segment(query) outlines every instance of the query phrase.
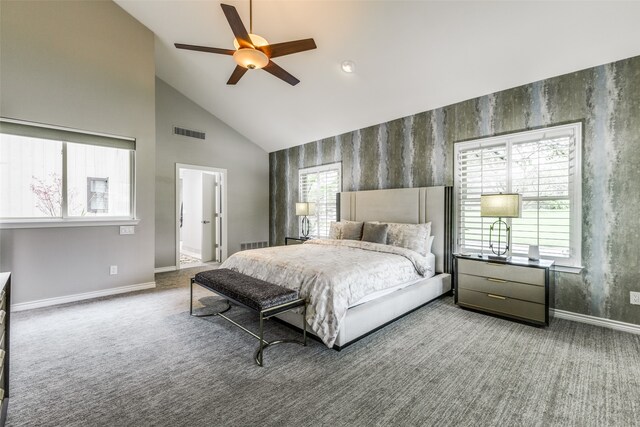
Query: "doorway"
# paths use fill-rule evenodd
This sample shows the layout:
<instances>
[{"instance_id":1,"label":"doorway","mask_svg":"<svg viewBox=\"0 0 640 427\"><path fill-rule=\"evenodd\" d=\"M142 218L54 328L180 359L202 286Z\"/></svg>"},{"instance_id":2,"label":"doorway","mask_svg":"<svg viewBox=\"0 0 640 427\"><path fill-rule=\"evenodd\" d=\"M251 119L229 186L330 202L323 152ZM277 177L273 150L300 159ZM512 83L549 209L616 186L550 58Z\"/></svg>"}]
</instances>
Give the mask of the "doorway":
<instances>
[{"instance_id":1,"label":"doorway","mask_svg":"<svg viewBox=\"0 0 640 427\"><path fill-rule=\"evenodd\" d=\"M208 265L216 265L224 260L227 256L226 233L227 229L226 214L226 169L221 169L194 165L176 164L176 268L180 269Z\"/></svg>"}]
</instances>

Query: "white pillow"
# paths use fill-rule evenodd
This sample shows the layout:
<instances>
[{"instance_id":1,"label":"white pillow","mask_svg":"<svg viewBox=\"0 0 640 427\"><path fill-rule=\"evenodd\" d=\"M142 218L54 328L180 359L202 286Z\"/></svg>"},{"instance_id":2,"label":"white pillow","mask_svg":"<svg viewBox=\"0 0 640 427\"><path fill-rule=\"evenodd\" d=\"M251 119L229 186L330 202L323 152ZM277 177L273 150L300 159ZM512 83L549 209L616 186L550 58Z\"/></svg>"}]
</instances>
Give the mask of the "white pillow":
<instances>
[{"instance_id":1,"label":"white pillow","mask_svg":"<svg viewBox=\"0 0 640 427\"><path fill-rule=\"evenodd\" d=\"M428 253L432 253L432 245L435 238L434 236L429 236L428 241L426 248L427 255Z\"/></svg>"},{"instance_id":2,"label":"white pillow","mask_svg":"<svg viewBox=\"0 0 640 427\"><path fill-rule=\"evenodd\" d=\"M424 224L390 223L387 238L387 244L402 247L413 250L424 256L426 256L430 251L429 241L431 225L431 222Z\"/></svg>"}]
</instances>

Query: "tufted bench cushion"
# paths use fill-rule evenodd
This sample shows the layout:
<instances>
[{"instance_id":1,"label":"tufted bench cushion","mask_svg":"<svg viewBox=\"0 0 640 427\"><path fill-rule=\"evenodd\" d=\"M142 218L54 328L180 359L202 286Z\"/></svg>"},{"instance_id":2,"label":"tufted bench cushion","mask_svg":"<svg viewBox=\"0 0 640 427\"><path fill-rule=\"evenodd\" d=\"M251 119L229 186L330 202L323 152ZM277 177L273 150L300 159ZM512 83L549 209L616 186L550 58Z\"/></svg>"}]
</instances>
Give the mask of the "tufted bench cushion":
<instances>
[{"instance_id":1,"label":"tufted bench cushion","mask_svg":"<svg viewBox=\"0 0 640 427\"><path fill-rule=\"evenodd\" d=\"M195 281L201 285L215 292L225 296L254 310L261 311L283 304L289 303L298 299L298 292L293 290L258 279L246 275L230 269L217 269L198 273L195 276Z\"/></svg>"}]
</instances>

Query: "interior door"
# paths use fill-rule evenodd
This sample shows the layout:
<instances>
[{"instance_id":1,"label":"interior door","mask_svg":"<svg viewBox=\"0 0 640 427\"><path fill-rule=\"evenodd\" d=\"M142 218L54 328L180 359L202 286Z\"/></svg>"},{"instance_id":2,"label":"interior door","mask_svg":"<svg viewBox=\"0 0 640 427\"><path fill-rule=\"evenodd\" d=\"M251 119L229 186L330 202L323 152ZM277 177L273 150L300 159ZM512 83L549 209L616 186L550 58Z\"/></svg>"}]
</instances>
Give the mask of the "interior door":
<instances>
[{"instance_id":1,"label":"interior door","mask_svg":"<svg viewBox=\"0 0 640 427\"><path fill-rule=\"evenodd\" d=\"M222 245L222 187L226 184L222 182L222 174L215 174L215 208L214 206L215 213L215 226L214 230L215 235L214 239L215 245L215 259L218 263L222 261L221 257L222 257L221 251Z\"/></svg>"},{"instance_id":2,"label":"interior door","mask_svg":"<svg viewBox=\"0 0 640 427\"><path fill-rule=\"evenodd\" d=\"M202 245L201 250L202 262L208 262L214 260L216 256L216 175L208 173L202 173Z\"/></svg>"}]
</instances>

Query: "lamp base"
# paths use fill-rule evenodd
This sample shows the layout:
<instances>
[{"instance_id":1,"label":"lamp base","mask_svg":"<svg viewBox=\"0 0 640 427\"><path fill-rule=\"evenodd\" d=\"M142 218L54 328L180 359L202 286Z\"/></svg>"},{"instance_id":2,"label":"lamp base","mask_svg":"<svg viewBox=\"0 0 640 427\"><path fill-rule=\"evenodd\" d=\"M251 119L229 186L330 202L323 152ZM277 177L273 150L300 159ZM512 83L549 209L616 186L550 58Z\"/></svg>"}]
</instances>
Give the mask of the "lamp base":
<instances>
[{"instance_id":1,"label":"lamp base","mask_svg":"<svg viewBox=\"0 0 640 427\"><path fill-rule=\"evenodd\" d=\"M302 237L305 237L303 238L308 239L309 230L310 226L308 217L305 215L302 220Z\"/></svg>"}]
</instances>

